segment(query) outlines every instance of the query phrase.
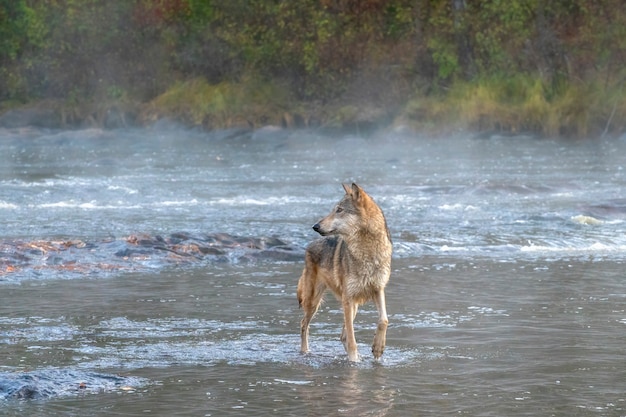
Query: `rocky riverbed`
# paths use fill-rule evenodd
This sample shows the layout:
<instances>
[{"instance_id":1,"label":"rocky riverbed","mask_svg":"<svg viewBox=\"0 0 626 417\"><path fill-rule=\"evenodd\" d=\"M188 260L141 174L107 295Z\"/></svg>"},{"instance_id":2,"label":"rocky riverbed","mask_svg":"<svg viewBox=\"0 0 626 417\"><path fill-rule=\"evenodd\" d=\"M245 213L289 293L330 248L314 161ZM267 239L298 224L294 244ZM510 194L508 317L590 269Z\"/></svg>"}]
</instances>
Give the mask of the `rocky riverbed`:
<instances>
[{"instance_id":1,"label":"rocky riverbed","mask_svg":"<svg viewBox=\"0 0 626 417\"><path fill-rule=\"evenodd\" d=\"M113 238L96 241L72 240L0 240L0 281L19 281L23 279L35 279L53 274L65 277L76 275L109 273L155 268L169 264L204 263L241 263L267 260L276 261L297 261L303 258L303 249L274 237L250 237L234 236L226 233L200 234L184 233L180 232L166 236L143 234L135 234L119 239Z\"/></svg>"}]
</instances>

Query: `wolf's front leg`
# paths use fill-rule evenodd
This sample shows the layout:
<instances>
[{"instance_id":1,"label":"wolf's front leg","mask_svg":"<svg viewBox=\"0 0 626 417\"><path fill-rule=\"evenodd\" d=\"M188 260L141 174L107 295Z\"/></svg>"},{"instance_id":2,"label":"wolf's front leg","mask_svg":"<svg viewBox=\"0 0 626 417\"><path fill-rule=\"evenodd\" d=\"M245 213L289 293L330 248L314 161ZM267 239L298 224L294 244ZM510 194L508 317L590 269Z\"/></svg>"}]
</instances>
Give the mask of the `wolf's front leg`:
<instances>
[{"instance_id":1,"label":"wolf's front leg","mask_svg":"<svg viewBox=\"0 0 626 417\"><path fill-rule=\"evenodd\" d=\"M382 356L386 342L386 334L388 323L388 318L387 316L384 289L380 289L375 296L374 301L379 313L379 317L372 347L372 351L374 358L378 360Z\"/></svg>"},{"instance_id":2,"label":"wolf's front leg","mask_svg":"<svg viewBox=\"0 0 626 417\"><path fill-rule=\"evenodd\" d=\"M341 336L341 340L348 355L348 359L353 362L358 362L360 359L354 332L353 322L357 312L358 305L349 300L343 300L344 321L344 325Z\"/></svg>"}]
</instances>

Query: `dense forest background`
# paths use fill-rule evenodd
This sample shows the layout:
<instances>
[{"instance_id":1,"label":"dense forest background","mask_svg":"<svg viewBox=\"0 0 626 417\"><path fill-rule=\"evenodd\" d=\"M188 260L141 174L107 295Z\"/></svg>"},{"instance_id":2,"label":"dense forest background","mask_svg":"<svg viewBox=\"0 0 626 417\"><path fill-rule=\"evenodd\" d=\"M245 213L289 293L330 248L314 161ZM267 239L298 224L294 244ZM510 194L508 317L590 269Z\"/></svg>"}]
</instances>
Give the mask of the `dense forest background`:
<instances>
[{"instance_id":1,"label":"dense forest background","mask_svg":"<svg viewBox=\"0 0 626 417\"><path fill-rule=\"evenodd\" d=\"M526 132L545 136L592 137L623 134L626 127L626 9L620 0L93 0L0 0L0 112L32 105L53 112L59 125L109 125L144 124L165 117L208 128L278 124L289 126L387 126L399 123L419 130L448 131L454 129L481 131Z\"/></svg>"}]
</instances>

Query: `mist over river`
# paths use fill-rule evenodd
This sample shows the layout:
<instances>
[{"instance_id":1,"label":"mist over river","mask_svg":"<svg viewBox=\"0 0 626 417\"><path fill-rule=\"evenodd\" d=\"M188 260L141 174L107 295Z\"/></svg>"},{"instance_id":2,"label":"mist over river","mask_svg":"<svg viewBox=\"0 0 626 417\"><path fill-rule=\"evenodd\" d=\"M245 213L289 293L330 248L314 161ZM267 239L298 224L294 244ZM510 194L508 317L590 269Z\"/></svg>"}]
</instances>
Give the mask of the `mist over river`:
<instances>
[{"instance_id":1,"label":"mist over river","mask_svg":"<svg viewBox=\"0 0 626 417\"><path fill-rule=\"evenodd\" d=\"M180 416L266 415L485 416L626 416L626 140L566 141L511 137L472 138L465 135L435 138L391 131L368 136L267 128L255 131L227 130L208 133L159 123L150 129L57 131L29 128L0 131L0 415L83 416L137 415ZM344 315L330 294L311 325L310 355L299 354L299 311L295 293L306 244L317 237L311 227L343 196L342 182L357 182L379 203L386 216L394 243L392 274L386 295L390 322L383 361L373 362L370 350L377 315L372 303L362 308L354 325L363 362L349 364L339 337Z\"/></svg>"}]
</instances>

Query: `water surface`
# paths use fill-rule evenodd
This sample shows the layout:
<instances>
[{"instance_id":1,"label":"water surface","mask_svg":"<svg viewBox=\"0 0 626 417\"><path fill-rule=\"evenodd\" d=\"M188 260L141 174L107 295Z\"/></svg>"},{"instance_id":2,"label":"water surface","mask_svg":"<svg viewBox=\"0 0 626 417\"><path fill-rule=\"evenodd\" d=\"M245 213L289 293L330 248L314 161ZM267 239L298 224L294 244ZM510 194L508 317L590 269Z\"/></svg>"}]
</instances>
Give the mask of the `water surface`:
<instances>
[{"instance_id":1,"label":"water surface","mask_svg":"<svg viewBox=\"0 0 626 417\"><path fill-rule=\"evenodd\" d=\"M166 128L116 131L76 131L6 130L0 132L0 238L6 245L0 255L0 343L4 355L0 367L0 409L1 415L230 415L275 413L281 415L626 415L626 406L624 250L626 209L624 159L626 145L623 141L567 142L521 138L425 138L391 132L366 138L350 135L331 137L314 132L263 131L257 132L225 131L212 134ZM377 317L373 305L364 306L357 317L356 332L363 363L348 364L339 338L342 316L338 303L330 296L312 323L310 355L298 354L300 316L294 290L303 262L259 256L251 259L232 249L222 257L203 256L184 263L147 251L141 258L117 256L109 247L134 235L211 234L277 238L300 251L315 236L310 227L342 196L341 182L359 182L379 203L386 214L394 242L393 271L387 294L390 319L387 350L380 364L371 360L370 347ZM61 254L42 249L42 242L82 241ZM21 254L28 259L16 265L15 242L40 245ZM18 399L12 390L21 385L39 389L31 399ZM80 264L125 266L113 269L67 267Z\"/></svg>"}]
</instances>

